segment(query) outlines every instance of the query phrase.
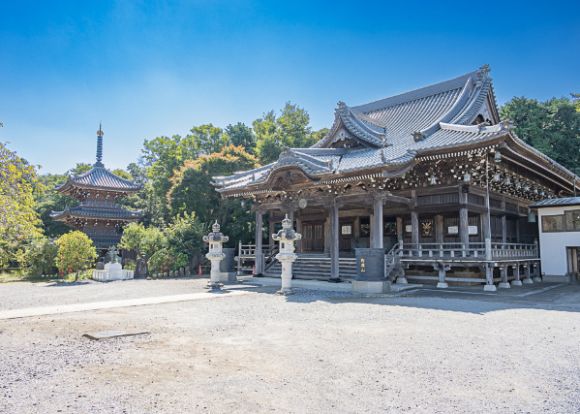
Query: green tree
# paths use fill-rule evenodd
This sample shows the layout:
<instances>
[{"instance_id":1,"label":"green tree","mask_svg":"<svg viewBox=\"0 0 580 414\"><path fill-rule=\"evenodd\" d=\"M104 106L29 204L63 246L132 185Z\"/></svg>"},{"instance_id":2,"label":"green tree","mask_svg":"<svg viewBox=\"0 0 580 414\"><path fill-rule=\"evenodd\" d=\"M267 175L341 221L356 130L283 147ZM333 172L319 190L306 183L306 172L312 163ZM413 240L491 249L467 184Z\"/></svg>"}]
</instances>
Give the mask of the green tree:
<instances>
[{"instance_id":1,"label":"green tree","mask_svg":"<svg viewBox=\"0 0 580 414\"><path fill-rule=\"evenodd\" d=\"M503 119L510 119L514 124L516 134L522 139L559 163L565 166L578 175L580 171L580 113L576 109L575 103L567 98L553 98L544 102L517 96L505 104L501 109L501 115Z\"/></svg>"},{"instance_id":2,"label":"green tree","mask_svg":"<svg viewBox=\"0 0 580 414\"><path fill-rule=\"evenodd\" d=\"M156 252L166 246L167 240L162 230L156 227L146 227L139 223L131 223L125 227L119 246L119 247L128 250L133 250L139 255L144 255L147 260Z\"/></svg>"},{"instance_id":3,"label":"green tree","mask_svg":"<svg viewBox=\"0 0 580 414\"><path fill-rule=\"evenodd\" d=\"M266 113L260 118L253 122L253 128L256 135L257 143L257 153L262 164L266 164L275 161L284 148L288 147L299 148L309 147L316 142L316 135L312 134L309 124L310 119L308 113L302 108L287 101L279 116L275 115L274 111L270 111Z\"/></svg>"},{"instance_id":4,"label":"green tree","mask_svg":"<svg viewBox=\"0 0 580 414\"><path fill-rule=\"evenodd\" d=\"M36 188L35 193L36 205L36 209L42 221L45 234L49 237L57 237L68 232L71 229L63 223L53 220L50 214L54 211L61 211L68 207L72 207L78 205L78 200L60 193L56 189L57 186L63 184L67 178L67 174L44 174L39 177L39 184Z\"/></svg>"},{"instance_id":5,"label":"green tree","mask_svg":"<svg viewBox=\"0 0 580 414\"><path fill-rule=\"evenodd\" d=\"M111 172L119 177L124 179L126 180L133 181L133 178L130 173L122 169L113 169Z\"/></svg>"},{"instance_id":6,"label":"green tree","mask_svg":"<svg viewBox=\"0 0 580 414\"><path fill-rule=\"evenodd\" d=\"M246 239L249 229L249 224L252 220L246 207L242 207L239 201L228 199L222 199L212 184L212 177L220 175L228 175L240 170L247 170L257 166L257 159L245 151L242 147L230 145L218 153L200 157L192 161L188 161L177 171L172 179L172 187L168 195L168 199L172 207L174 214L179 215L186 213L194 213L201 223L207 226L217 219L233 240Z\"/></svg>"},{"instance_id":7,"label":"green tree","mask_svg":"<svg viewBox=\"0 0 580 414\"><path fill-rule=\"evenodd\" d=\"M91 239L85 233L78 231L73 231L59 237L56 241L58 250L55 262L58 269L61 274L75 274L75 280L78 280L79 272L92 266L97 258L96 250Z\"/></svg>"},{"instance_id":8,"label":"green tree","mask_svg":"<svg viewBox=\"0 0 580 414\"><path fill-rule=\"evenodd\" d=\"M26 246L19 259L20 268L29 276L33 276L50 275L55 274L56 268L56 262L55 262L58 250L57 246L53 241L46 237L38 237L33 240Z\"/></svg>"},{"instance_id":9,"label":"green tree","mask_svg":"<svg viewBox=\"0 0 580 414\"><path fill-rule=\"evenodd\" d=\"M229 125L225 128L225 132L229 138L230 143L236 146L242 146L248 153L253 154L255 153L256 137L252 129L243 123L239 122L238 123Z\"/></svg>"},{"instance_id":10,"label":"green tree","mask_svg":"<svg viewBox=\"0 0 580 414\"><path fill-rule=\"evenodd\" d=\"M199 126L195 126L190 130L191 134L189 137L193 138L200 150L200 154L210 154L216 152L218 152L230 142L228 137L221 128L217 127L210 123L211 124L204 124Z\"/></svg>"},{"instance_id":11,"label":"green tree","mask_svg":"<svg viewBox=\"0 0 580 414\"><path fill-rule=\"evenodd\" d=\"M0 268L4 267L10 262L16 260L16 255L23 245L41 234L39 215L35 209L35 200L34 193L38 183L35 168L0 142Z\"/></svg>"}]
</instances>

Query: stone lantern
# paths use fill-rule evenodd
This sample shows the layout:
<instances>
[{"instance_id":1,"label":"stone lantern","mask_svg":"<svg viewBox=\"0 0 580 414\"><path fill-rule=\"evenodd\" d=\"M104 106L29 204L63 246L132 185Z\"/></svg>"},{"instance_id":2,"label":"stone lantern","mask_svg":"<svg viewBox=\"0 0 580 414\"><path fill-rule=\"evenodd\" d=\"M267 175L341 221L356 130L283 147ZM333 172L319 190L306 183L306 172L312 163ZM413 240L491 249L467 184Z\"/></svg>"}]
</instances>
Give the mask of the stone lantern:
<instances>
[{"instance_id":1,"label":"stone lantern","mask_svg":"<svg viewBox=\"0 0 580 414\"><path fill-rule=\"evenodd\" d=\"M223 244L229 240L229 237L224 235L220 232L220 226L216 221L212 226L212 232L203 237L203 241L209 244L209 250L205 257L211 262L210 280L207 286L213 290L219 290L221 287L221 278L220 263L226 256L223 252Z\"/></svg>"},{"instance_id":2,"label":"stone lantern","mask_svg":"<svg viewBox=\"0 0 580 414\"><path fill-rule=\"evenodd\" d=\"M282 269L281 280L281 290L277 293L284 295L292 294L292 265L298 256L294 253L295 249L294 242L302 239L302 235L296 232L292 227L292 221L287 214L285 218L282 222L282 229L276 234L272 235L273 240L279 242L279 252L276 256L276 259L281 262Z\"/></svg>"}]
</instances>

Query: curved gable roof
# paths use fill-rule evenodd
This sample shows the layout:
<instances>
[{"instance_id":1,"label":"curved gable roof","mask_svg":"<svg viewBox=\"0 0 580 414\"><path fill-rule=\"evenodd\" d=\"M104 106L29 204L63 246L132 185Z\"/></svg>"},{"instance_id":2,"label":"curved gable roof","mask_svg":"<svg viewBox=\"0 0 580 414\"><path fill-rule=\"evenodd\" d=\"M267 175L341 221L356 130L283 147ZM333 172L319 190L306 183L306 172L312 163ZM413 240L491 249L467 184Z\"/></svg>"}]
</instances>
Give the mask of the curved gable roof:
<instances>
[{"instance_id":1,"label":"curved gable roof","mask_svg":"<svg viewBox=\"0 0 580 414\"><path fill-rule=\"evenodd\" d=\"M112 173L102 166L95 165L91 170L78 176L69 178L67 182L58 188L59 190L71 187L77 187L101 190L116 191L128 192L141 190L141 186L130 181L122 178Z\"/></svg>"}]
</instances>

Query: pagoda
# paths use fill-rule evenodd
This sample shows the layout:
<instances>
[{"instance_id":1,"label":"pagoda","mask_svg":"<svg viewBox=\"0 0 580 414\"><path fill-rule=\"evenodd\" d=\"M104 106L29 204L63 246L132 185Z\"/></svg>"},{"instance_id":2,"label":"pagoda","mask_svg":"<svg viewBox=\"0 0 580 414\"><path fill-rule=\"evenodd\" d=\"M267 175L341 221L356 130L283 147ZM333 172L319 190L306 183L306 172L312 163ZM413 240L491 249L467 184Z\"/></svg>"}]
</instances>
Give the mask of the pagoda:
<instances>
[{"instance_id":1,"label":"pagoda","mask_svg":"<svg viewBox=\"0 0 580 414\"><path fill-rule=\"evenodd\" d=\"M97 134L97 146L96 161L89 172L70 178L56 189L61 193L79 200L79 205L60 211L52 212L51 217L87 234L93 241L97 249L101 250L117 244L120 240L124 226L131 222L138 221L141 217L141 212L128 210L119 204L119 200L140 190L141 186L133 182L124 179L112 173L106 169L102 161L103 147L103 132L100 125Z\"/></svg>"}]
</instances>

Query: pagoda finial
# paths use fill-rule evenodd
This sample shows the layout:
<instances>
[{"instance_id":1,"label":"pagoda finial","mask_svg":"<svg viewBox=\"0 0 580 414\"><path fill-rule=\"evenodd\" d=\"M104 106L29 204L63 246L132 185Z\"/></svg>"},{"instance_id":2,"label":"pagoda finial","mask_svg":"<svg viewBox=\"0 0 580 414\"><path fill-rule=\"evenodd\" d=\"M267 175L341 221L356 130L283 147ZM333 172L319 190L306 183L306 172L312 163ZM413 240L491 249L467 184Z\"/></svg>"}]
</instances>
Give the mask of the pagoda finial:
<instances>
[{"instance_id":1,"label":"pagoda finial","mask_svg":"<svg viewBox=\"0 0 580 414\"><path fill-rule=\"evenodd\" d=\"M96 161L95 166L101 167L104 166L102 162L103 148L103 137L104 133L102 130L101 122L99 125L99 129L97 132L97 146Z\"/></svg>"}]
</instances>

